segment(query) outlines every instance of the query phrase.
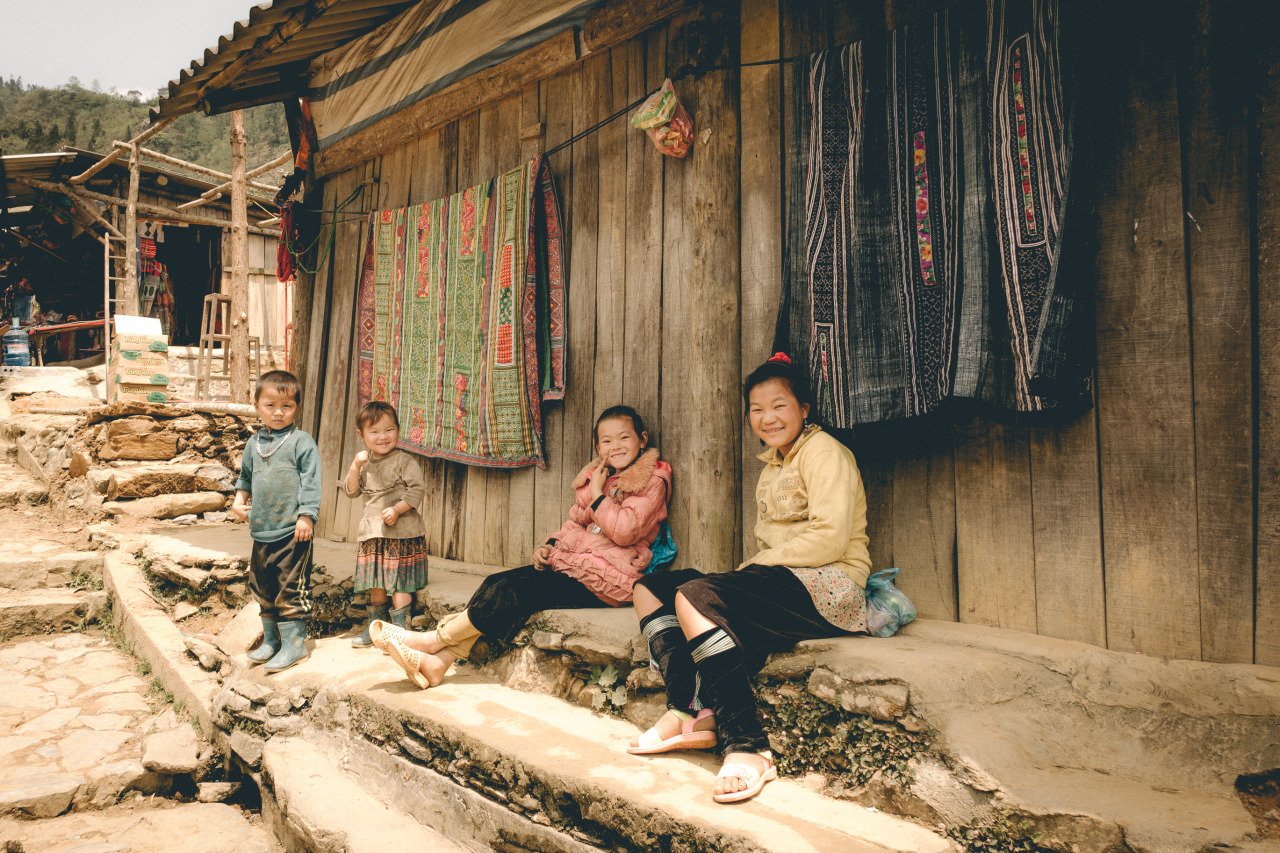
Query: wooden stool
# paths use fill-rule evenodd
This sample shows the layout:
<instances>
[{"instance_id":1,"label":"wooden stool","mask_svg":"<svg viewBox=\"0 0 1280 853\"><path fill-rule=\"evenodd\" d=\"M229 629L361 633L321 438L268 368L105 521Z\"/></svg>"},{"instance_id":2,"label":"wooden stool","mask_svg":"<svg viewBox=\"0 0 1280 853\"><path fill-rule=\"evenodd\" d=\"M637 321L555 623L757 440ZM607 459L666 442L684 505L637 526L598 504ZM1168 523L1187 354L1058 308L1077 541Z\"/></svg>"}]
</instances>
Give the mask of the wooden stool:
<instances>
[{"instance_id":1,"label":"wooden stool","mask_svg":"<svg viewBox=\"0 0 1280 853\"><path fill-rule=\"evenodd\" d=\"M228 359L228 347L230 343L231 297L223 294L216 293L205 296L203 307L197 362L195 395L197 399L212 400L211 383L215 380L230 382ZM261 374L261 346L258 336L249 336L249 349L250 381L256 380ZM213 373L215 355L221 360L219 373ZM221 345L215 353L215 345Z\"/></svg>"}]
</instances>

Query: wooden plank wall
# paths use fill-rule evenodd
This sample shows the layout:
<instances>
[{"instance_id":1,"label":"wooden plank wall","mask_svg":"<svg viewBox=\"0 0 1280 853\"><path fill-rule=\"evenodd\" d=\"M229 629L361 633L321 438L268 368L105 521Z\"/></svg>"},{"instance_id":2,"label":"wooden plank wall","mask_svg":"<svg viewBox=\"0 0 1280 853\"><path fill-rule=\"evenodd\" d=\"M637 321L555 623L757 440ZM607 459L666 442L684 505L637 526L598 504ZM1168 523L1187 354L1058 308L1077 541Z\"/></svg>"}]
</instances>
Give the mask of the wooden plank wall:
<instances>
[{"instance_id":1,"label":"wooden plank wall","mask_svg":"<svg viewBox=\"0 0 1280 853\"><path fill-rule=\"evenodd\" d=\"M1063 423L1030 424L987 416L902 424L850 436L867 484L874 561L903 568L900 582L926 617L1010 628L1160 656L1280 665L1280 456L1275 417L1280 360L1274 295L1280 225L1280 48L1263 42L1243 0L1178 0L1176 7L1144 0L1111 10L1097 49L1124 62L1098 62L1092 72L1115 100L1090 118L1108 129L1079 155L1105 189L1080 215L1089 252L1068 268L1096 285L1095 339L1080 342L1098 351L1094 409ZM428 537L433 555L515 566L564 519L572 479L589 457L594 413L619 401L638 407L677 473L672 519L684 564L723 571L751 552L758 446L743 421L737 383L770 350L794 215L785 188L800 163L794 122L795 74L791 66L762 65L682 81L678 87L702 134L690 160L661 159L642 135L618 121L551 156L564 207L570 269L568 399L545 412L548 469L506 473L426 460ZM339 540L353 536L359 508L338 493L338 480L354 451L354 290L364 245L359 211L426 200L455 191L554 146L657 85L696 50L705 24L729 37L711 46L717 63L792 56L880 34L934 8L939 0L737 0L700 9L325 182L325 209L365 186L338 227L335 250L316 276L308 363L324 368L316 407L306 413L324 456L323 534Z\"/></svg>"},{"instance_id":2,"label":"wooden plank wall","mask_svg":"<svg viewBox=\"0 0 1280 853\"><path fill-rule=\"evenodd\" d=\"M283 369L283 351L285 326L288 316L285 303L285 286L276 280L276 261L277 239L249 233L248 242L250 335L259 337L263 344L263 370ZM231 242L229 236L222 240L222 271L220 291L227 294L230 290L231 267L230 260Z\"/></svg>"}]
</instances>

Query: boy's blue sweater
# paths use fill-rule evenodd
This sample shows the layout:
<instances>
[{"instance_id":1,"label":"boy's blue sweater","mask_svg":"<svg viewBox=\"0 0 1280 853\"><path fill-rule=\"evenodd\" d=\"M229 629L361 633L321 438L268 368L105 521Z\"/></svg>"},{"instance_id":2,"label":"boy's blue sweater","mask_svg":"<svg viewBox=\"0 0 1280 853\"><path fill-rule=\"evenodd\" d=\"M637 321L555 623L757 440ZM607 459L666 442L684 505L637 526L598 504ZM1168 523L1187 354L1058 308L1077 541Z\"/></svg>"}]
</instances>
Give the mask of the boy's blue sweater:
<instances>
[{"instance_id":1,"label":"boy's blue sweater","mask_svg":"<svg viewBox=\"0 0 1280 853\"><path fill-rule=\"evenodd\" d=\"M236 489L249 492L251 496L249 523L252 538L259 542L275 542L294 535L297 518L303 515L318 519L321 496L321 477L317 444L310 435L294 426L278 431L262 428L246 444Z\"/></svg>"}]
</instances>

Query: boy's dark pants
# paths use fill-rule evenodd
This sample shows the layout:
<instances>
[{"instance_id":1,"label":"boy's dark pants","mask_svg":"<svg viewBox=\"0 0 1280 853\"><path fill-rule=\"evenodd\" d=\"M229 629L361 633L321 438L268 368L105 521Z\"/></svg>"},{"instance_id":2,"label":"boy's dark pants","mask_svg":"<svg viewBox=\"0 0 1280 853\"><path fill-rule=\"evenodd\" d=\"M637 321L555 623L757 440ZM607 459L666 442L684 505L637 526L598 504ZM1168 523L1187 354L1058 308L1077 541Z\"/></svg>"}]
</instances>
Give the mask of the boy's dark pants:
<instances>
[{"instance_id":1,"label":"boy's dark pants","mask_svg":"<svg viewBox=\"0 0 1280 853\"><path fill-rule=\"evenodd\" d=\"M254 541L251 554L249 586L264 615L275 615L279 621L307 620L312 608L310 585L312 566L312 541L297 542L290 536L274 542L266 543Z\"/></svg>"}]
</instances>

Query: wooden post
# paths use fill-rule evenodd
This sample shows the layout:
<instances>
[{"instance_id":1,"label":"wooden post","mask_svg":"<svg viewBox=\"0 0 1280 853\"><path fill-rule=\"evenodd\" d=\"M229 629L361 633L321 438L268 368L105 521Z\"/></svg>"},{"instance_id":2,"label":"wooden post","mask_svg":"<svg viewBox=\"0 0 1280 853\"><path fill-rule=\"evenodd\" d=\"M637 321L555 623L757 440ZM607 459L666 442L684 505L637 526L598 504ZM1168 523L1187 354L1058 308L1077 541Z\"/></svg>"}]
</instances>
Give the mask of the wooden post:
<instances>
[{"instance_id":1,"label":"wooden post","mask_svg":"<svg viewBox=\"0 0 1280 853\"><path fill-rule=\"evenodd\" d=\"M246 140L242 111L236 110L231 113L231 135L232 171L231 188L231 283L230 332L231 340L228 346L227 355L231 402L247 403L249 399L249 339L248 310L249 304L247 242L248 231L247 186L245 159Z\"/></svg>"},{"instance_id":2,"label":"wooden post","mask_svg":"<svg viewBox=\"0 0 1280 853\"><path fill-rule=\"evenodd\" d=\"M116 297L117 313L132 315L139 311L137 281L137 229L136 225L140 175L138 146L136 142L131 145L129 157L129 184L125 212L124 242L125 250L125 269L123 279L117 288Z\"/></svg>"}]
</instances>

